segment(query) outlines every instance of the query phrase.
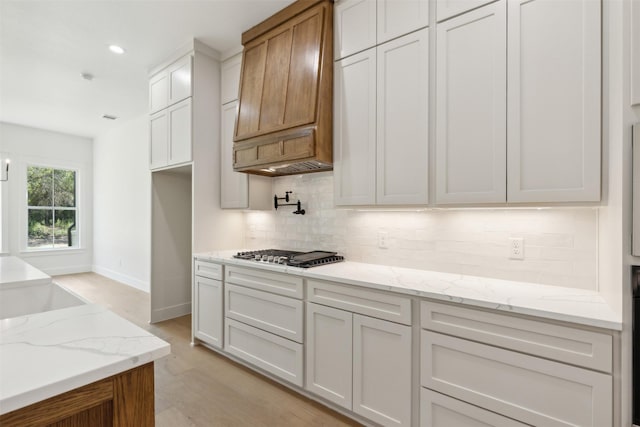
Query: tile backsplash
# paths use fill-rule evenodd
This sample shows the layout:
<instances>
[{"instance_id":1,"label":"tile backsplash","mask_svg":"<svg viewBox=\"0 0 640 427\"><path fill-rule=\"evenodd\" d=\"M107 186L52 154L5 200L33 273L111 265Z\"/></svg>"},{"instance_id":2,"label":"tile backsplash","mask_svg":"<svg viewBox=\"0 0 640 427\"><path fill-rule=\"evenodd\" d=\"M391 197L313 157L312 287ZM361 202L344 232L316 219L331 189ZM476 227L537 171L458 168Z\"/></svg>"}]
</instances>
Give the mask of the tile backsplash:
<instances>
[{"instance_id":1,"label":"tile backsplash","mask_svg":"<svg viewBox=\"0 0 640 427\"><path fill-rule=\"evenodd\" d=\"M504 279L597 290L597 208L578 208L460 209L397 210L381 208L355 209L335 208L333 197L333 172L311 174L274 178L274 192L282 197L286 191L292 191L293 204L300 199L307 215L293 215L294 207L281 207L276 211L246 212L246 246L251 249L276 248L303 250L332 250L344 255L347 260ZM509 260L509 237L524 237L524 260ZM379 248L379 233L384 233L387 248Z\"/></svg>"}]
</instances>

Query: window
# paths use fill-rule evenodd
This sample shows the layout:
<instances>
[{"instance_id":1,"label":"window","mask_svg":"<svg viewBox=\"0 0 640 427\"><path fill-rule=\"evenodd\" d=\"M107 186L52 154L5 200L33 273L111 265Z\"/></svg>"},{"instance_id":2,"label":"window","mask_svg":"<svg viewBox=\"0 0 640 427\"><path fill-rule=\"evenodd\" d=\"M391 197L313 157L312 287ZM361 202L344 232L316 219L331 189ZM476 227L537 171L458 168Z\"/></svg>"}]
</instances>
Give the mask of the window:
<instances>
[{"instance_id":1,"label":"window","mask_svg":"<svg viewBox=\"0 0 640 427\"><path fill-rule=\"evenodd\" d=\"M76 190L77 172L74 170L35 166L27 166L27 210L28 226L27 249L46 249L78 247L78 219Z\"/></svg>"}]
</instances>

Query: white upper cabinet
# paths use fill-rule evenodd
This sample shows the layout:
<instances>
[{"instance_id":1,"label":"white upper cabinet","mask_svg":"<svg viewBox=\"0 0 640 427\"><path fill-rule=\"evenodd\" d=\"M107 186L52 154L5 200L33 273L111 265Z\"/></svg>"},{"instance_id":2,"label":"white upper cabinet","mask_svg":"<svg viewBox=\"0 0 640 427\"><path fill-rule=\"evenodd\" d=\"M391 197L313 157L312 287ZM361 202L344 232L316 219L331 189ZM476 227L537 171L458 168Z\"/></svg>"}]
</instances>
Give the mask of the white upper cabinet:
<instances>
[{"instance_id":1,"label":"white upper cabinet","mask_svg":"<svg viewBox=\"0 0 640 427\"><path fill-rule=\"evenodd\" d=\"M382 43L403 35L415 30L428 26L429 22L429 0L377 0L377 43Z\"/></svg>"},{"instance_id":2,"label":"white upper cabinet","mask_svg":"<svg viewBox=\"0 0 640 427\"><path fill-rule=\"evenodd\" d=\"M376 204L428 204L428 63L428 29L423 29L377 47L377 166Z\"/></svg>"},{"instance_id":3,"label":"white upper cabinet","mask_svg":"<svg viewBox=\"0 0 640 427\"><path fill-rule=\"evenodd\" d=\"M336 62L334 77L334 177L336 205L410 205L428 204L428 30L423 29Z\"/></svg>"},{"instance_id":4,"label":"white upper cabinet","mask_svg":"<svg viewBox=\"0 0 640 427\"><path fill-rule=\"evenodd\" d=\"M335 63L334 80L334 170L335 200L337 205L367 205L375 203L376 160L376 49L374 48L349 57Z\"/></svg>"},{"instance_id":5,"label":"white upper cabinet","mask_svg":"<svg viewBox=\"0 0 640 427\"><path fill-rule=\"evenodd\" d=\"M168 76L166 72L161 72L150 78L149 89L149 109L151 114L160 111L168 106L169 80Z\"/></svg>"},{"instance_id":6,"label":"white upper cabinet","mask_svg":"<svg viewBox=\"0 0 640 427\"><path fill-rule=\"evenodd\" d=\"M601 106L601 3L593 0L558 1L548 0L502 0L479 8L437 24L436 99L436 204L593 202L600 200Z\"/></svg>"},{"instance_id":7,"label":"white upper cabinet","mask_svg":"<svg viewBox=\"0 0 640 427\"><path fill-rule=\"evenodd\" d=\"M187 99L177 104L173 105L167 109L169 126L169 164L172 165L188 162L192 160L192 120L191 99Z\"/></svg>"},{"instance_id":8,"label":"white upper cabinet","mask_svg":"<svg viewBox=\"0 0 640 427\"><path fill-rule=\"evenodd\" d=\"M234 101L238 99L241 70L242 54L238 54L222 62L221 70L221 104L226 104Z\"/></svg>"},{"instance_id":9,"label":"white upper cabinet","mask_svg":"<svg viewBox=\"0 0 640 427\"><path fill-rule=\"evenodd\" d=\"M362 51L427 26L429 22L429 0L339 0L334 7L334 55L336 60Z\"/></svg>"},{"instance_id":10,"label":"white upper cabinet","mask_svg":"<svg viewBox=\"0 0 640 427\"><path fill-rule=\"evenodd\" d=\"M192 92L192 87L191 83L192 77L192 55L186 55L153 76L150 80L149 86L150 112L152 114L187 98L191 96Z\"/></svg>"},{"instance_id":11,"label":"white upper cabinet","mask_svg":"<svg viewBox=\"0 0 640 427\"><path fill-rule=\"evenodd\" d=\"M454 16L471 10L492 2L496 0L436 0L436 18L439 23L444 20Z\"/></svg>"},{"instance_id":12,"label":"white upper cabinet","mask_svg":"<svg viewBox=\"0 0 640 427\"><path fill-rule=\"evenodd\" d=\"M508 202L549 202L600 201L601 102L601 2L592 0L572 1L538 0L516 0L508 2L508 98L507 102Z\"/></svg>"},{"instance_id":13,"label":"white upper cabinet","mask_svg":"<svg viewBox=\"0 0 640 427\"><path fill-rule=\"evenodd\" d=\"M335 59L342 58L375 46L376 44L376 0L342 0L334 4L334 53Z\"/></svg>"},{"instance_id":14,"label":"white upper cabinet","mask_svg":"<svg viewBox=\"0 0 640 427\"><path fill-rule=\"evenodd\" d=\"M176 165L188 162L192 160L192 130L191 99L189 98L156 113L150 117L150 168L153 169Z\"/></svg>"},{"instance_id":15,"label":"white upper cabinet","mask_svg":"<svg viewBox=\"0 0 640 427\"><path fill-rule=\"evenodd\" d=\"M224 209L245 209L264 210L271 209L273 205L272 192L272 182L270 177L251 175L233 170L233 140L237 111L237 103L241 69L242 54L238 54L224 61L221 66L221 125L220 130L221 134L220 181L220 206Z\"/></svg>"},{"instance_id":16,"label":"white upper cabinet","mask_svg":"<svg viewBox=\"0 0 640 427\"><path fill-rule=\"evenodd\" d=\"M631 105L640 105L640 3L637 1L631 1L631 80Z\"/></svg>"},{"instance_id":17,"label":"white upper cabinet","mask_svg":"<svg viewBox=\"0 0 640 427\"><path fill-rule=\"evenodd\" d=\"M449 20L437 25L436 142L436 204L506 202L506 25L506 0L502 0Z\"/></svg>"},{"instance_id":18,"label":"white upper cabinet","mask_svg":"<svg viewBox=\"0 0 640 427\"><path fill-rule=\"evenodd\" d=\"M193 58L192 54L188 54L152 76L149 83L150 111L150 168L154 169L178 165L192 161L192 105L191 98L192 64Z\"/></svg>"},{"instance_id":19,"label":"white upper cabinet","mask_svg":"<svg viewBox=\"0 0 640 427\"><path fill-rule=\"evenodd\" d=\"M169 138L167 110L163 110L155 114L150 117L150 169L167 166L168 162L168 144Z\"/></svg>"},{"instance_id":20,"label":"white upper cabinet","mask_svg":"<svg viewBox=\"0 0 640 427\"><path fill-rule=\"evenodd\" d=\"M236 172L233 169L233 140L237 101L222 105L221 114L221 197L221 208L248 208L248 174Z\"/></svg>"}]
</instances>

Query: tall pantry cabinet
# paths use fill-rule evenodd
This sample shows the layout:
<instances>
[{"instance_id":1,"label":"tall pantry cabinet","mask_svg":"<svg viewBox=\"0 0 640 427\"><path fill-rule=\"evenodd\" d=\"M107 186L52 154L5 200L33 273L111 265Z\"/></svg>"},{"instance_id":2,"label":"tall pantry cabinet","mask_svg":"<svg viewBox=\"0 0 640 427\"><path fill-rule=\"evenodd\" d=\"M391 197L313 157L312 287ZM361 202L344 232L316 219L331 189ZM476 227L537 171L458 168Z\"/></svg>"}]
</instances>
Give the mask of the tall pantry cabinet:
<instances>
[{"instance_id":1,"label":"tall pantry cabinet","mask_svg":"<svg viewBox=\"0 0 640 427\"><path fill-rule=\"evenodd\" d=\"M436 203L549 202L590 202L600 200L601 95L601 2L588 0L560 2L545 0L501 0L450 18L449 14L438 15L437 31L436 122ZM466 12L457 8L453 13Z\"/></svg>"},{"instance_id":2,"label":"tall pantry cabinet","mask_svg":"<svg viewBox=\"0 0 640 427\"><path fill-rule=\"evenodd\" d=\"M337 205L428 204L428 66L429 62L428 15L428 1L344 0L336 3L334 17L335 21L334 114L334 168L335 200Z\"/></svg>"},{"instance_id":3,"label":"tall pantry cabinet","mask_svg":"<svg viewBox=\"0 0 640 427\"><path fill-rule=\"evenodd\" d=\"M151 72L149 89L150 107L149 147L151 176L151 275L150 279L151 301L150 322L156 322L191 313L192 253L243 246L243 218L240 212L220 210L220 65L217 52L195 39L178 53Z\"/></svg>"}]
</instances>

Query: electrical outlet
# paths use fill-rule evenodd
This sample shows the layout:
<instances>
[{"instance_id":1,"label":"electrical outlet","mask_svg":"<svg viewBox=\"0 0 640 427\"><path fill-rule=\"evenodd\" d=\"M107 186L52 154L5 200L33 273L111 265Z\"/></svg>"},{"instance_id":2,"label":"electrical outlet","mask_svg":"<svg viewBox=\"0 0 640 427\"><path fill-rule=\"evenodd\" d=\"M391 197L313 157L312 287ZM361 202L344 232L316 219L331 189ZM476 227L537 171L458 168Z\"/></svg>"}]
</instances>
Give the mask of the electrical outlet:
<instances>
[{"instance_id":1,"label":"electrical outlet","mask_svg":"<svg viewBox=\"0 0 640 427\"><path fill-rule=\"evenodd\" d=\"M379 231L378 234L378 247L383 249L387 249L388 247L388 233L385 231Z\"/></svg>"},{"instance_id":2,"label":"electrical outlet","mask_svg":"<svg viewBox=\"0 0 640 427\"><path fill-rule=\"evenodd\" d=\"M509 248L510 250L509 255L509 259L524 260L524 239L521 237L513 237L509 239Z\"/></svg>"}]
</instances>

